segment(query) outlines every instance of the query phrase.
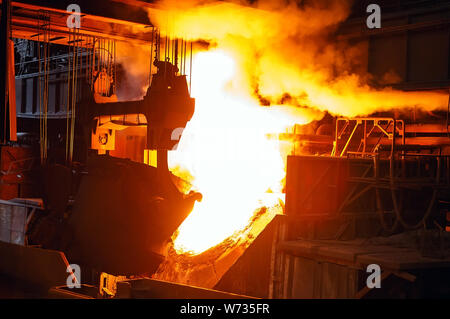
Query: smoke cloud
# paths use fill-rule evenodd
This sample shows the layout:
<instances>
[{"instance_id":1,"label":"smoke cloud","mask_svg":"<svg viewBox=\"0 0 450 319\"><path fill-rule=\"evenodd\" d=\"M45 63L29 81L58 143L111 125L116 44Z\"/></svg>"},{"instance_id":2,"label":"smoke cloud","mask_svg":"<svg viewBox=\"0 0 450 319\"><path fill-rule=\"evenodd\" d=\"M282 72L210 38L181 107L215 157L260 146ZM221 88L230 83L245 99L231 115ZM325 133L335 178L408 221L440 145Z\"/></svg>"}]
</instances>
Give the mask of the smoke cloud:
<instances>
[{"instance_id":1,"label":"smoke cloud","mask_svg":"<svg viewBox=\"0 0 450 319\"><path fill-rule=\"evenodd\" d=\"M117 44L117 61L121 67L118 73L119 73L117 91L117 96L120 101L136 100L140 99L145 95L149 82L150 58L150 53L151 47L118 41Z\"/></svg>"},{"instance_id":2,"label":"smoke cloud","mask_svg":"<svg viewBox=\"0 0 450 319\"><path fill-rule=\"evenodd\" d=\"M238 65L239 73L230 86L230 90L237 94L250 95L258 100L261 105L281 105L311 109L314 118L323 111L327 111L334 115L353 116L363 116L379 111L417 107L429 111L444 108L447 102L447 95L431 92L403 92L389 88L381 90L370 87L368 83L370 77L360 65L361 57L364 53L361 47L351 46L346 43L334 41L334 34L338 27L349 15L352 1L338 0L301 1L301 5L294 1L277 1L269 0L251 1L201 1L197 0L183 1L163 0L156 3L158 9L150 9L149 14L150 21L161 30L162 34L193 40L209 41L211 47L217 47L224 50L234 57Z\"/></svg>"}]
</instances>

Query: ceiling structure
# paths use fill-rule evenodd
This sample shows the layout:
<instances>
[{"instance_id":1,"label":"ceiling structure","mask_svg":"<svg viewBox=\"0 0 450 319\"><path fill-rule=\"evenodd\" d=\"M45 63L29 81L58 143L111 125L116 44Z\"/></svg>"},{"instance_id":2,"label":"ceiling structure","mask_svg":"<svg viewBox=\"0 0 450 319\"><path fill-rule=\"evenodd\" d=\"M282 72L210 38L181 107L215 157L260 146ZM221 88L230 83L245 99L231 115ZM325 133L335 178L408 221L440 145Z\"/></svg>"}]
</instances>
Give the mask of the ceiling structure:
<instances>
[{"instance_id":1,"label":"ceiling structure","mask_svg":"<svg viewBox=\"0 0 450 319\"><path fill-rule=\"evenodd\" d=\"M134 0L129 1L125 0L115 0L111 1L101 0L90 1L82 0L78 0L77 3L81 9L81 22L80 35L119 40L124 40L144 44L150 42L152 38L152 26L148 17L146 8L155 8L155 5L147 2ZM67 25L67 18L73 13L67 11L67 8L74 0L47 0L41 1L29 0L11 1L11 15L12 37L35 40L40 36L39 26L45 25L49 32L49 42L64 45L70 44L69 36L70 30Z\"/></svg>"}]
</instances>

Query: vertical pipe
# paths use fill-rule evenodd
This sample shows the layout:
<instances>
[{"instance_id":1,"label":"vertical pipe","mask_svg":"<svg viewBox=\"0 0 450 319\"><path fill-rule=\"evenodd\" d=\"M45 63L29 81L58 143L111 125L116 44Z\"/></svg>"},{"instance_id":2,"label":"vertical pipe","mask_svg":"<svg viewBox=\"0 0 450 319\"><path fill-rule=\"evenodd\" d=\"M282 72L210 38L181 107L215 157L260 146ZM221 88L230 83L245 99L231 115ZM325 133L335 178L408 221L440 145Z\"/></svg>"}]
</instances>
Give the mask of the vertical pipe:
<instances>
[{"instance_id":1,"label":"vertical pipe","mask_svg":"<svg viewBox=\"0 0 450 319\"><path fill-rule=\"evenodd\" d=\"M69 28L68 52L68 61L67 82L67 90L66 111L66 154L65 152L66 158L66 163L68 160L68 155L69 135L69 114L70 94L70 87L71 67L71 54L70 43L71 33Z\"/></svg>"},{"instance_id":2,"label":"vertical pipe","mask_svg":"<svg viewBox=\"0 0 450 319\"><path fill-rule=\"evenodd\" d=\"M90 55L90 51L88 45L89 47L89 38L88 36L85 42L86 61L85 78L87 82L88 80L89 69Z\"/></svg>"},{"instance_id":3,"label":"vertical pipe","mask_svg":"<svg viewBox=\"0 0 450 319\"><path fill-rule=\"evenodd\" d=\"M335 132L335 138L333 147L332 156L336 156L336 154L338 154L338 134L339 124L339 118L336 118L335 121L336 121Z\"/></svg>"},{"instance_id":4,"label":"vertical pipe","mask_svg":"<svg viewBox=\"0 0 450 319\"><path fill-rule=\"evenodd\" d=\"M1 122L0 133L0 143L6 143L8 139L9 124L8 115L8 101L7 78L8 74L7 70L9 62L8 47L9 35L10 7L10 0L3 0L2 5L0 25L0 94L0 118Z\"/></svg>"},{"instance_id":5,"label":"vertical pipe","mask_svg":"<svg viewBox=\"0 0 450 319\"><path fill-rule=\"evenodd\" d=\"M364 134L363 145L364 143L363 148L363 155L364 157L366 152L367 136L367 120L364 120Z\"/></svg>"}]
</instances>

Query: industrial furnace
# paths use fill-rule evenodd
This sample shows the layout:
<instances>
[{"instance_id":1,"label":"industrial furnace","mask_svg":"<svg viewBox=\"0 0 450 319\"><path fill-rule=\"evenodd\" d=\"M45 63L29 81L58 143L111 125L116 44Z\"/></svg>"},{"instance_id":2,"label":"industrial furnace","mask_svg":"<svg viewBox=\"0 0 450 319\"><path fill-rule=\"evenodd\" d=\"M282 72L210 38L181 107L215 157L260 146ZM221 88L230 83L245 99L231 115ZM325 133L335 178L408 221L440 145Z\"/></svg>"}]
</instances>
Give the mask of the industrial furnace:
<instances>
[{"instance_id":1,"label":"industrial furnace","mask_svg":"<svg viewBox=\"0 0 450 319\"><path fill-rule=\"evenodd\" d=\"M448 298L450 294L450 1L298 1L220 1L175 3L163 0L57 1L1 0L0 41L0 141L0 298L81 298L213 299Z\"/></svg>"}]
</instances>

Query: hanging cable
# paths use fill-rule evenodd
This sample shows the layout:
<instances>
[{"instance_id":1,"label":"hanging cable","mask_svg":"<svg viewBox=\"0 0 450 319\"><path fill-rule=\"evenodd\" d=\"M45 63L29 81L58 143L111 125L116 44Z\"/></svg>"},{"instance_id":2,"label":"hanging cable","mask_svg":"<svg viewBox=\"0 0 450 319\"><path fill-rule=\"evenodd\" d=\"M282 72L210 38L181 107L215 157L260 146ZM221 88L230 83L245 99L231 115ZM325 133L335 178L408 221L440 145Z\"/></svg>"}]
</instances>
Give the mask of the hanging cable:
<instances>
[{"instance_id":1,"label":"hanging cable","mask_svg":"<svg viewBox=\"0 0 450 319\"><path fill-rule=\"evenodd\" d=\"M72 64L71 91L72 93L70 99L71 104L70 107L70 120L69 137L68 158L68 162L70 165L73 161L74 146L75 134L76 106L77 92L77 86L78 70L79 64L82 64L77 60L82 58L79 52L79 43L81 39L79 35L79 29L74 28L72 32L73 32L73 39L71 42L73 50L72 57Z\"/></svg>"},{"instance_id":2,"label":"hanging cable","mask_svg":"<svg viewBox=\"0 0 450 319\"><path fill-rule=\"evenodd\" d=\"M69 119L71 108L70 95L71 89L70 91L71 85L71 57L72 53L71 48L71 40L72 38L70 28L69 31L68 52L68 60L67 81L67 90L66 111L66 144L65 155L66 163L68 163L69 145Z\"/></svg>"},{"instance_id":3,"label":"hanging cable","mask_svg":"<svg viewBox=\"0 0 450 319\"><path fill-rule=\"evenodd\" d=\"M410 224L405 221L402 214L401 209L400 211L395 191L396 187L395 178L395 162L392 158L390 161L390 189L394 210L396 218L405 229L410 230L416 229L424 225L431 213L433 208L436 201L438 191L437 186L433 188L432 195L424 215L423 216L420 221L415 224ZM440 159L438 156L437 160L438 162L436 172L435 180L436 186L440 183L440 174L439 169L440 165Z\"/></svg>"},{"instance_id":4,"label":"hanging cable","mask_svg":"<svg viewBox=\"0 0 450 319\"><path fill-rule=\"evenodd\" d=\"M38 82L38 92L39 96L38 100L39 108L39 136L40 154L41 164L43 164L43 158L42 131L43 133L42 124L42 88L41 84L42 78L41 51L41 14L39 15L38 24L38 37L37 42L38 64L38 75L39 73Z\"/></svg>"},{"instance_id":5,"label":"hanging cable","mask_svg":"<svg viewBox=\"0 0 450 319\"><path fill-rule=\"evenodd\" d=\"M192 61L193 45L191 41L190 52L190 75L189 92L191 96L192 93Z\"/></svg>"},{"instance_id":6,"label":"hanging cable","mask_svg":"<svg viewBox=\"0 0 450 319\"><path fill-rule=\"evenodd\" d=\"M49 49L50 15L40 11L38 21L38 71L39 75L38 79L39 105L39 124L40 146L40 156L42 165L46 163L48 148L48 102L49 80L49 66L50 54ZM41 34L42 36L42 42L41 39Z\"/></svg>"},{"instance_id":7,"label":"hanging cable","mask_svg":"<svg viewBox=\"0 0 450 319\"><path fill-rule=\"evenodd\" d=\"M151 85L152 75L153 56L153 50L154 32L154 27L152 27L152 35L150 56L150 60L149 75L149 86Z\"/></svg>"},{"instance_id":8,"label":"hanging cable","mask_svg":"<svg viewBox=\"0 0 450 319\"><path fill-rule=\"evenodd\" d=\"M44 46L45 54L44 52L45 58L45 62L44 73L45 71L44 82L45 86L44 93L44 121L43 125L44 129L44 160L46 161L48 156L47 151L48 153L48 116L49 94L49 71L50 67L49 63L50 59L50 42L49 38L50 26L50 17L48 14L48 22L45 29Z\"/></svg>"},{"instance_id":9,"label":"hanging cable","mask_svg":"<svg viewBox=\"0 0 450 319\"><path fill-rule=\"evenodd\" d=\"M446 121L446 125L447 137L450 138L449 123L450 104L450 87L449 89L449 93L447 109Z\"/></svg>"},{"instance_id":10,"label":"hanging cable","mask_svg":"<svg viewBox=\"0 0 450 319\"><path fill-rule=\"evenodd\" d=\"M186 65L187 49L187 40L185 40L184 43L184 52L183 57L184 61L183 66L183 73L185 76L186 72Z\"/></svg>"},{"instance_id":11,"label":"hanging cable","mask_svg":"<svg viewBox=\"0 0 450 319\"><path fill-rule=\"evenodd\" d=\"M379 163L378 154L373 157L374 164L373 162L373 166L375 181L375 185L376 205L377 211L380 221L380 223L384 230L388 232L388 233L392 233L397 229L399 222L398 218L395 218L394 222L393 222L392 226L388 226L385 220L385 212L380 194L379 187L377 186L379 182L378 183L379 175Z\"/></svg>"},{"instance_id":12,"label":"hanging cable","mask_svg":"<svg viewBox=\"0 0 450 319\"><path fill-rule=\"evenodd\" d=\"M114 45L113 49L114 53L113 68L114 66L113 89L113 93L115 96L116 92L117 75L116 58L116 40L113 40Z\"/></svg>"}]
</instances>

